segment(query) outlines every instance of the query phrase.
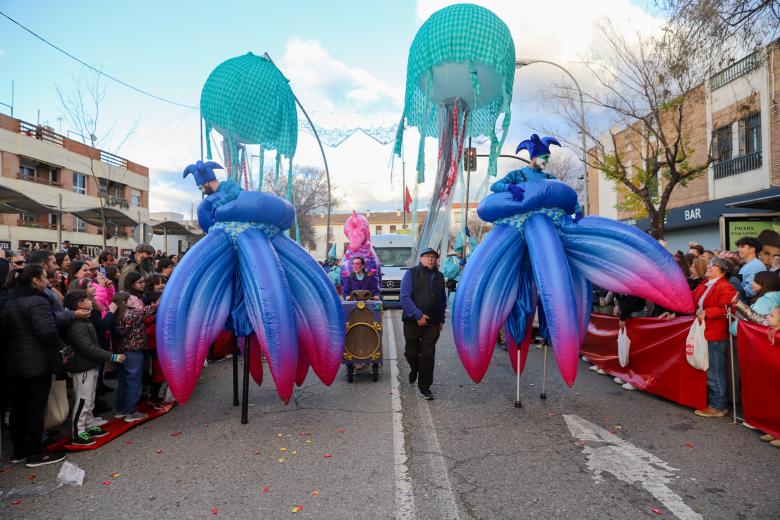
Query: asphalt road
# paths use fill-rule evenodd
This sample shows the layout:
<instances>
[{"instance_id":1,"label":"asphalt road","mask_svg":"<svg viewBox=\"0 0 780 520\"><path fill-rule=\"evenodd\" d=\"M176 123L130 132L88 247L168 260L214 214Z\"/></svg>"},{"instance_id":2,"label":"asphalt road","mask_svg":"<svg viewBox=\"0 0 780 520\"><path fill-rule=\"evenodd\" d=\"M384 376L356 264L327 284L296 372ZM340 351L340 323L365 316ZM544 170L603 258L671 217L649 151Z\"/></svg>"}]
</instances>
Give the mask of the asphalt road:
<instances>
[{"instance_id":1,"label":"asphalt road","mask_svg":"<svg viewBox=\"0 0 780 520\"><path fill-rule=\"evenodd\" d=\"M20 496L18 504L5 497L9 490L54 486L59 466L32 469L8 466L9 438L4 436L0 485L0 517L37 519L106 517L117 518L352 518L485 519L508 518L780 518L780 501L777 484L780 450L758 441L758 434L728 420L696 418L690 410L643 393L626 391L582 364L573 390L563 384L552 360L547 380L548 400L540 400L543 350L532 349L521 385L523 408L514 408L515 382L506 353L498 349L485 380L477 386L469 380L455 352L450 329L446 327L438 347L433 401L423 401L407 380L408 371L403 356L394 368L393 364L403 345L399 310L385 313L385 364L378 383L362 372L351 385L341 376L329 389L310 376L287 407L279 401L271 385L250 386L249 425L240 425L240 408L232 406L231 362L216 363L206 368L190 402L96 450L73 455L68 459L87 471L83 487L60 487L43 496Z\"/></svg>"}]
</instances>

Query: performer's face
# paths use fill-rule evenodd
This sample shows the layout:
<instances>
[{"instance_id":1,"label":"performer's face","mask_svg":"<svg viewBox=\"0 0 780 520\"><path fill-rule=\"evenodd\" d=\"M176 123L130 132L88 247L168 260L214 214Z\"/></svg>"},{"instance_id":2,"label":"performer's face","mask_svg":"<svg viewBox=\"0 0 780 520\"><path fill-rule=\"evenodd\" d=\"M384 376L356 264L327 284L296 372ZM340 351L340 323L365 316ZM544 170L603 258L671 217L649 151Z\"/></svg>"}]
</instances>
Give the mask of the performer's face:
<instances>
[{"instance_id":1,"label":"performer's face","mask_svg":"<svg viewBox=\"0 0 780 520\"><path fill-rule=\"evenodd\" d=\"M549 155L543 155L536 158L536 163L540 168L544 168L548 165L549 161Z\"/></svg>"},{"instance_id":2,"label":"performer's face","mask_svg":"<svg viewBox=\"0 0 780 520\"><path fill-rule=\"evenodd\" d=\"M355 259L357 260L353 260L352 264L353 272L358 273L362 272L364 268L363 262L361 260Z\"/></svg>"}]
</instances>

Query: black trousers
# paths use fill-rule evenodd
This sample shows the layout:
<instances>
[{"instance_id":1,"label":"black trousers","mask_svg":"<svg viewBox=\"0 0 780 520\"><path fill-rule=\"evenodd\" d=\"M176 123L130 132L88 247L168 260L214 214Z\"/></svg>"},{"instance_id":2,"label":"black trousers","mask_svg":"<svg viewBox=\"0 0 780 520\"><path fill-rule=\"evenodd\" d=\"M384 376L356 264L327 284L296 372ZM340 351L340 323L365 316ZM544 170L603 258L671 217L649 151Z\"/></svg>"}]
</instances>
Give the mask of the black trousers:
<instances>
[{"instance_id":1,"label":"black trousers","mask_svg":"<svg viewBox=\"0 0 780 520\"><path fill-rule=\"evenodd\" d=\"M14 456L25 457L42 453L43 449L42 439L43 433L44 413L51 387L51 374L29 378L13 378L14 392L12 399L10 422L10 428L14 451Z\"/></svg>"},{"instance_id":2,"label":"black trousers","mask_svg":"<svg viewBox=\"0 0 780 520\"><path fill-rule=\"evenodd\" d=\"M403 327L405 342L405 350L404 355L409 364L411 369L418 371L418 386L420 390L428 390L433 382L433 378L435 361L435 346L440 334L439 329L439 324L433 324L421 327L414 321L403 321Z\"/></svg>"}]
</instances>

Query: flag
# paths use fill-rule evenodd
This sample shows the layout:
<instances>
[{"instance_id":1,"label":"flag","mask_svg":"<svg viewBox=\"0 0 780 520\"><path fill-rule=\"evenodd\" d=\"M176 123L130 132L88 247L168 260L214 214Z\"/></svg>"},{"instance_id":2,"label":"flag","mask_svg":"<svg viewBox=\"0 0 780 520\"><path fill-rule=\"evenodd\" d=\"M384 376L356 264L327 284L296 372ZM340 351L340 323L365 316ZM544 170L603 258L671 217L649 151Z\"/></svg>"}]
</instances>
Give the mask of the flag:
<instances>
[{"instance_id":1,"label":"flag","mask_svg":"<svg viewBox=\"0 0 780 520\"><path fill-rule=\"evenodd\" d=\"M411 208L412 198L408 189L408 186L405 186L405 191L404 212L407 213L411 213Z\"/></svg>"}]
</instances>

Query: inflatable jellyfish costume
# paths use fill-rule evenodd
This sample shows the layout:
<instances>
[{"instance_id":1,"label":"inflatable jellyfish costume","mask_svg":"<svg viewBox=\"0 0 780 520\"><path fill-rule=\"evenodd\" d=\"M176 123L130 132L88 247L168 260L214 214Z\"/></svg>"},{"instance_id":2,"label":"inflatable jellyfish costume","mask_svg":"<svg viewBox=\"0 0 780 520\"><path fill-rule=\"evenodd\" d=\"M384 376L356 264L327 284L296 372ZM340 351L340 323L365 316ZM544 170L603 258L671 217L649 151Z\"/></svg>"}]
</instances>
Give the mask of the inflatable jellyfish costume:
<instances>
[{"instance_id":1,"label":"inflatable jellyfish costume","mask_svg":"<svg viewBox=\"0 0 780 520\"><path fill-rule=\"evenodd\" d=\"M453 311L454 338L459 355L470 377L476 382L481 381L488 367L500 329L505 326L509 345L522 344L526 350L533 320L538 307L541 327L547 331L563 379L570 387L575 381L579 349L585 339L592 305L591 282L605 289L646 298L669 309L685 313L692 312L692 303L685 277L670 254L648 235L634 227L606 218L594 216L581 218L576 191L539 170L525 168L510 173L494 185L496 192L481 201L477 211L480 217L494 226L475 250L464 270L456 294ZM533 158L549 153L549 140L545 143L536 136L535 145L525 145Z\"/></svg>"},{"instance_id":2,"label":"inflatable jellyfish costume","mask_svg":"<svg viewBox=\"0 0 780 520\"><path fill-rule=\"evenodd\" d=\"M270 60L250 54L225 61L214 70L205 84L201 98L201 110L209 128L216 128L224 137L225 155L230 161L228 180L221 182L216 190L203 189L208 195L198 207L199 225L207 234L185 254L174 271L162 296L157 316L157 343L160 362L172 392L181 404L188 400L200 375L209 347L226 327L237 337L249 338L249 369L258 384L262 379L261 351L268 365L279 396L285 403L290 399L295 382L301 384L310 366L323 383L330 385L339 371L345 337L343 313L336 290L319 264L301 247L284 233L295 223L295 210L288 201L267 193L243 190L236 181L246 172L243 144L256 143L267 149L277 149L277 173L282 153L286 155L291 163L297 140L297 123L293 94L286 79ZM211 185L217 180L213 170L222 168L217 162L198 162L184 169L184 176L192 175L198 186Z\"/></svg>"}]
</instances>

